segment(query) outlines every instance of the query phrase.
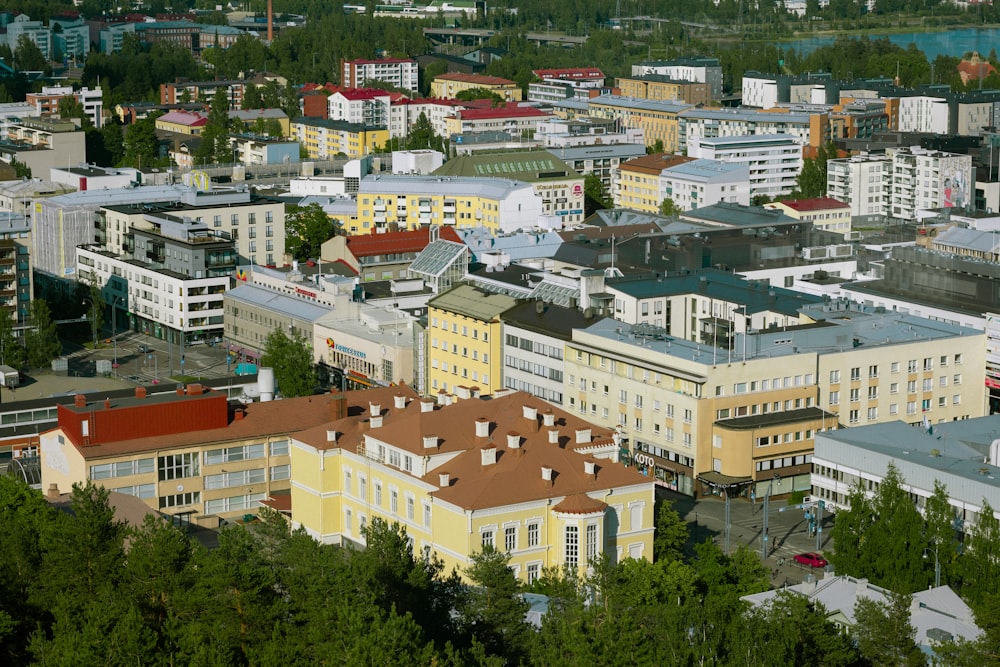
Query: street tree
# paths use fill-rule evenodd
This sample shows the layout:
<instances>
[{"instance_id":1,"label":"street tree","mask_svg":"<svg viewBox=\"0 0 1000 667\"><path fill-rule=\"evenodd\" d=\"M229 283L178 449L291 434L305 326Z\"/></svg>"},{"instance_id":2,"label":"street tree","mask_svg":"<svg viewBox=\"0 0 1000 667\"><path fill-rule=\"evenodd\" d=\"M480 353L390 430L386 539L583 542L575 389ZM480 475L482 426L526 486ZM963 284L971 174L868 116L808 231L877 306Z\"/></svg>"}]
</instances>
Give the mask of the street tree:
<instances>
[{"instance_id":1,"label":"street tree","mask_svg":"<svg viewBox=\"0 0 1000 667\"><path fill-rule=\"evenodd\" d=\"M858 664L859 656L850 636L842 632L829 618L829 613L820 602L798 595L782 591L767 604L747 612L743 621L753 638L745 644L749 664L766 665L822 665L826 666Z\"/></svg>"},{"instance_id":2,"label":"street tree","mask_svg":"<svg viewBox=\"0 0 1000 667\"><path fill-rule=\"evenodd\" d=\"M124 129L124 134L122 150L123 154L121 161L122 166L129 166L140 168L144 166L148 167L157 164L159 157L159 141L155 132L155 122L157 115L138 120Z\"/></svg>"},{"instance_id":3,"label":"street tree","mask_svg":"<svg viewBox=\"0 0 1000 667\"><path fill-rule=\"evenodd\" d=\"M848 509L842 509L836 513L831 533L834 548L830 558L839 573L855 576L863 576L862 572L865 566L862 557L864 536L874 520L874 511L870 500L859 480L849 491L847 501Z\"/></svg>"},{"instance_id":4,"label":"street tree","mask_svg":"<svg viewBox=\"0 0 1000 667\"><path fill-rule=\"evenodd\" d=\"M994 511L990 504L984 499L976 525L969 529L962 558L962 590L965 597L975 604L1000 594L1000 523L994 515Z\"/></svg>"},{"instance_id":5,"label":"street tree","mask_svg":"<svg viewBox=\"0 0 1000 667\"><path fill-rule=\"evenodd\" d=\"M100 287L95 284L91 284L86 298L89 303L89 307L86 314L90 320L95 348L103 327L103 319L106 304L103 299Z\"/></svg>"},{"instance_id":6,"label":"street tree","mask_svg":"<svg viewBox=\"0 0 1000 667\"><path fill-rule=\"evenodd\" d=\"M22 71L45 71L49 65L46 56L30 37L25 34L21 34L18 38L13 54L15 69Z\"/></svg>"},{"instance_id":7,"label":"street tree","mask_svg":"<svg viewBox=\"0 0 1000 667\"><path fill-rule=\"evenodd\" d=\"M488 88L478 87L460 91L455 94L455 99L461 101L471 101L489 99L494 107L504 105L504 99L498 94Z\"/></svg>"},{"instance_id":8,"label":"street tree","mask_svg":"<svg viewBox=\"0 0 1000 667\"><path fill-rule=\"evenodd\" d=\"M678 512L674 510L670 501L664 500L659 503L656 518L656 528L654 536L653 552L656 561L665 560L672 561L683 559L684 549L689 536L688 526L683 520Z\"/></svg>"},{"instance_id":9,"label":"street tree","mask_svg":"<svg viewBox=\"0 0 1000 667\"><path fill-rule=\"evenodd\" d=\"M31 328L26 331L25 338L28 365L33 368L43 368L62 353L62 344L58 336L56 325L52 319L49 307L45 300L41 299L32 300L29 310L29 321Z\"/></svg>"},{"instance_id":10,"label":"street tree","mask_svg":"<svg viewBox=\"0 0 1000 667\"><path fill-rule=\"evenodd\" d=\"M220 87L215 93L212 99L207 120L200 136L200 142L195 152L195 158L196 164L215 164L232 162L233 155L229 137L231 126L229 115L229 101L225 89Z\"/></svg>"},{"instance_id":11,"label":"street tree","mask_svg":"<svg viewBox=\"0 0 1000 667\"><path fill-rule=\"evenodd\" d=\"M797 189L796 196L803 198L813 198L825 195L827 186L827 161L837 157L837 149L832 142L819 147L815 158L808 158L804 160L802 169L797 179Z\"/></svg>"},{"instance_id":12,"label":"street tree","mask_svg":"<svg viewBox=\"0 0 1000 667\"><path fill-rule=\"evenodd\" d=\"M306 340L299 331L293 331L290 337L280 327L274 329L266 338L260 366L273 368L277 389L283 397L287 398L312 394L316 384L316 374L310 349Z\"/></svg>"},{"instance_id":13,"label":"street tree","mask_svg":"<svg viewBox=\"0 0 1000 667\"><path fill-rule=\"evenodd\" d=\"M935 480L933 493L926 501L924 512L926 550L933 555L933 560L928 561L928 568L935 560L940 567L942 584L950 584L958 581L957 565L960 555L960 544L956 527L956 513L949 501L946 486L938 480Z\"/></svg>"},{"instance_id":14,"label":"street tree","mask_svg":"<svg viewBox=\"0 0 1000 667\"><path fill-rule=\"evenodd\" d=\"M20 370L24 365L25 359L25 351L15 333L15 321L10 311L6 309L0 309L0 365L7 365Z\"/></svg>"},{"instance_id":15,"label":"street tree","mask_svg":"<svg viewBox=\"0 0 1000 667\"><path fill-rule=\"evenodd\" d=\"M296 259L304 261L312 257L320 257L322 244L335 235L337 230L336 224L326 213L318 203L312 203L305 207L294 206L290 208L285 220L286 238L285 245L286 251Z\"/></svg>"},{"instance_id":16,"label":"street tree","mask_svg":"<svg viewBox=\"0 0 1000 667\"><path fill-rule=\"evenodd\" d=\"M683 212L683 209L676 205L670 196L663 199L660 205L659 210L660 215L667 216L676 216Z\"/></svg>"},{"instance_id":17,"label":"street tree","mask_svg":"<svg viewBox=\"0 0 1000 667\"><path fill-rule=\"evenodd\" d=\"M530 645L531 631L525 620L528 604L519 596L520 586L509 566L510 557L509 553L498 551L492 544L484 544L483 549L471 556L471 563L464 572L473 585L459 605L462 620L468 633L491 654L505 657L508 664L518 664L526 659Z\"/></svg>"},{"instance_id":18,"label":"street tree","mask_svg":"<svg viewBox=\"0 0 1000 667\"><path fill-rule=\"evenodd\" d=\"M888 601L884 602L866 598L859 598L855 607L855 624L852 631L859 652L870 664L897 667L920 667L926 664L926 660L920 648L915 642L916 630L910 621L910 609L911 595L890 592Z\"/></svg>"},{"instance_id":19,"label":"street tree","mask_svg":"<svg viewBox=\"0 0 1000 667\"><path fill-rule=\"evenodd\" d=\"M588 216L597 210L603 209L611 207L614 204L605 192L604 186L599 176L593 173L584 175L585 212Z\"/></svg>"}]
</instances>

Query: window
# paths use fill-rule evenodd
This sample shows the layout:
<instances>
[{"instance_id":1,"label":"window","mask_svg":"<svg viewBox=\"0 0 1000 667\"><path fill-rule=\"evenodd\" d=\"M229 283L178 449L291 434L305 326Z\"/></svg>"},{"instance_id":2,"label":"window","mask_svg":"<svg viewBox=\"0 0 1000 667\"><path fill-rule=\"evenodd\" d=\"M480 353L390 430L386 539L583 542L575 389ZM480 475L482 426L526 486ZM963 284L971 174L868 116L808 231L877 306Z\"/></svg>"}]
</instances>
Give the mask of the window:
<instances>
[{"instance_id":1,"label":"window","mask_svg":"<svg viewBox=\"0 0 1000 667\"><path fill-rule=\"evenodd\" d=\"M860 389L856 388L850 389L850 402L858 402L860 399Z\"/></svg>"},{"instance_id":2,"label":"window","mask_svg":"<svg viewBox=\"0 0 1000 667\"><path fill-rule=\"evenodd\" d=\"M528 539L528 547L537 547L539 544L539 523L530 523L527 525Z\"/></svg>"},{"instance_id":3,"label":"window","mask_svg":"<svg viewBox=\"0 0 1000 667\"><path fill-rule=\"evenodd\" d=\"M933 370L933 359L930 357L924 358L923 363L923 370L928 371Z\"/></svg>"},{"instance_id":4,"label":"window","mask_svg":"<svg viewBox=\"0 0 1000 667\"><path fill-rule=\"evenodd\" d=\"M586 528L586 547L587 563L592 562L597 556L598 532L596 524L589 524Z\"/></svg>"},{"instance_id":5,"label":"window","mask_svg":"<svg viewBox=\"0 0 1000 667\"><path fill-rule=\"evenodd\" d=\"M374 487L374 504L381 507L382 501L382 485L380 481L376 481Z\"/></svg>"},{"instance_id":6,"label":"window","mask_svg":"<svg viewBox=\"0 0 1000 667\"><path fill-rule=\"evenodd\" d=\"M288 455L289 451L289 443L288 439L273 441L270 445L270 456Z\"/></svg>"},{"instance_id":7,"label":"window","mask_svg":"<svg viewBox=\"0 0 1000 667\"><path fill-rule=\"evenodd\" d=\"M527 565L527 575L528 583L531 584L538 580L539 574L539 563L532 563Z\"/></svg>"},{"instance_id":8,"label":"window","mask_svg":"<svg viewBox=\"0 0 1000 667\"><path fill-rule=\"evenodd\" d=\"M870 400L878 398L878 386L870 386L868 389L868 399Z\"/></svg>"},{"instance_id":9,"label":"window","mask_svg":"<svg viewBox=\"0 0 1000 667\"><path fill-rule=\"evenodd\" d=\"M200 492L190 492L167 496L163 496L159 498L159 508L163 509L200 503Z\"/></svg>"},{"instance_id":10,"label":"window","mask_svg":"<svg viewBox=\"0 0 1000 667\"><path fill-rule=\"evenodd\" d=\"M272 481L285 480L290 479L290 464L284 464L286 465L272 466L269 470L269 479Z\"/></svg>"},{"instance_id":11,"label":"window","mask_svg":"<svg viewBox=\"0 0 1000 667\"><path fill-rule=\"evenodd\" d=\"M916 393L916 381L914 380L910 380L907 384L907 392L913 394L911 393Z\"/></svg>"},{"instance_id":12,"label":"window","mask_svg":"<svg viewBox=\"0 0 1000 667\"><path fill-rule=\"evenodd\" d=\"M127 476L154 472L155 466L155 461L153 457L143 459L91 466L90 471L90 480L96 480Z\"/></svg>"},{"instance_id":13,"label":"window","mask_svg":"<svg viewBox=\"0 0 1000 667\"><path fill-rule=\"evenodd\" d=\"M398 512L398 491L395 489L391 489L390 494L390 511L394 514Z\"/></svg>"},{"instance_id":14,"label":"window","mask_svg":"<svg viewBox=\"0 0 1000 667\"><path fill-rule=\"evenodd\" d=\"M891 365L891 373L895 374L899 372L900 368L900 363L898 362L892 362Z\"/></svg>"},{"instance_id":15,"label":"window","mask_svg":"<svg viewBox=\"0 0 1000 667\"><path fill-rule=\"evenodd\" d=\"M483 530L481 534L481 544L484 549L487 547L495 547L494 532L493 530Z\"/></svg>"},{"instance_id":16,"label":"window","mask_svg":"<svg viewBox=\"0 0 1000 667\"><path fill-rule=\"evenodd\" d=\"M423 523L425 527L429 528L431 524L431 519L432 513L431 506L428 504L423 504Z\"/></svg>"},{"instance_id":17,"label":"window","mask_svg":"<svg viewBox=\"0 0 1000 667\"><path fill-rule=\"evenodd\" d=\"M344 494L352 494L352 474L350 470L344 470Z\"/></svg>"},{"instance_id":18,"label":"window","mask_svg":"<svg viewBox=\"0 0 1000 667\"><path fill-rule=\"evenodd\" d=\"M344 516L345 532L352 532L353 528L353 514L351 508L345 508L344 512Z\"/></svg>"},{"instance_id":19,"label":"window","mask_svg":"<svg viewBox=\"0 0 1000 667\"><path fill-rule=\"evenodd\" d=\"M692 411L689 409L685 409L683 419L685 423L691 423L692 419Z\"/></svg>"},{"instance_id":20,"label":"window","mask_svg":"<svg viewBox=\"0 0 1000 667\"><path fill-rule=\"evenodd\" d=\"M505 550L507 553L511 553L516 550L516 527L512 526L505 527Z\"/></svg>"},{"instance_id":21,"label":"window","mask_svg":"<svg viewBox=\"0 0 1000 667\"><path fill-rule=\"evenodd\" d=\"M408 496L406 499L406 516L408 520L412 521L415 517L415 498Z\"/></svg>"},{"instance_id":22,"label":"window","mask_svg":"<svg viewBox=\"0 0 1000 667\"><path fill-rule=\"evenodd\" d=\"M208 490L264 483L265 479L265 471L263 467L258 469L232 472L204 476L204 481L205 489Z\"/></svg>"},{"instance_id":23,"label":"window","mask_svg":"<svg viewBox=\"0 0 1000 667\"><path fill-rule=\"evenodd\" d=\"M205 452L205 465L212 465L261 458L265 457L265 444L256 444L220 449L209 450Z\"/></svg>"},{"instance_id":24,"label":"window","mask_svg":"<svg viewBox=\"0 0 1000 667\"><path fill-rule=\"evenodd\" d=\"M564 557L565 565L574 568L578 566L579 560L579 538L577 526L566 526L565 531L565 548Z\"/></svg>"},{"instance_id":25,"label":"window","mask_svg":"<svg viewBox=\"0 0 1000 667\"><path fill-rule=\"evenodd\" d=\"M948 377L946 376L941 376L939 379L939 386L942 387L947 387L948 383Z\"/></svg>"},{"instance_id":26,"label":"window","mask_svg":"<svg viewBox=\"0 0 1000 667\"><path fill-rule=\"evenodd\" d=\"M830 384L836 384L840 382L840 370L835 370L830 372Z\"/></svg>"},{"instance_id":27,"label":"window","mask_svg":"<svg viewBox=\"0 0 1000 667\"><path fill-rule=\"evenodd\" d=\"M627 391L625 390L620 390L620 393L619 402L623 404L627 404L628 401L627 396Z\"/></svg>"},{"instance_id":28,"label":"window","mask_svg":"<svg viewBox=\"0 0 1000 667\"><path fill-rule=\"evenodd\" d=\"M839 395L839 391L831 391L829 395L829 399L830 405L838 405L840 401Z\"/></svg>"},{"instance_id":29,"label":"window","mask_svg":"<svg viewBox=\"0 0 1000 667\"><path fill-rule=\"evenodd\" d=\"M899 391L899 383L894 382L890 384L890 393L893 394L897 394Z\"/></svg>"},{"instance_id":30,"label":"window","mask_svg":"<svg viewBox=\"0 0 1000 667\"><path fill-rule=\"evenodd\" d=\"M954 365L958 365L962 363L962 354L960 353L954 355Z\"/></svg>"},{"instance_id":31,"label":"window","mask_svg":"<svg viewBox=\"0 0 1000 667\"><path fill-rule=\"evenodd\" d=\"M198 476L199 472L198 457L198 453L188 453L158 457L158 468L159 474L158 479L161 481L186 478Z\"/></svg>"},{"instance_id":32,"label":"window","mask_svg":"<svg viewBox=\"0 0 1000 667\"><path fill-rule=\"evenodd\" d=\"M859 422L859 410L854 409L849 411L849 423L855 424Z\"/></svg>"},{"instance_id":33,"label":"window","mask_svg":"<svg viewBox=\"0 0 1000 667\"><path fill-rule=\"evenodd\" d=\"M855 381L860 380L860 367L853 367L850 371L850 377L851 381Z\"/></svg>"},{"instance_id":34,"label":"window","mask_svg":"<svg viewBox=\"0 0 1000 667\"><path fill-rule=\"evenodd\" d=\"M878 407L869 407L868 410L868 421L874 421L878 419Z\"/></svg>"},{"instance_id":35,"label":"window","mask_svg":"<svg viewBox=\"0 0 1000 667\"><path fill-rule=\"evenodd\" d=\"M869 378L877 378L878 376L878 365L870 365L869 368Z\"/></svg>"},{"instance_id":36,"label":"window","mask_svg":"<svg viewBox=\"0 0 1000 667\"><path fill-rule=\"evenodd\" d=\"M917 361L915 360L909 360L908 363L908 373L916 373L917 371Z\"/></svg>"},{"instance_id":37,"label":"window","mask_svg":"<svg viewBox=\"0 0 1000 667\"><path fill-rule=\"evenodd\" d=\"M114 488L113 491L120 493L133 496L144 499L154 498L156 494L155 484L151 483L131 486Z\"/></svg>"}]
</instances>

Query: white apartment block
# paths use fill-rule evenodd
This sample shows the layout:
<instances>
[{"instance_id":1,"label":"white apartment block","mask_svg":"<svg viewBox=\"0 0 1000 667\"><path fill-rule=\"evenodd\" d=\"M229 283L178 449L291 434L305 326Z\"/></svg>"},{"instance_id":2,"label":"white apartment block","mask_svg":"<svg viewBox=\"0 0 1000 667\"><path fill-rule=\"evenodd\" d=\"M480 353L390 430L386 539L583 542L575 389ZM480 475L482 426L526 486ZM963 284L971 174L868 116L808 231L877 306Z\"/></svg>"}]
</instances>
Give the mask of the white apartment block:
<instances>
[{"instance_id":1,"label":"white apartment block","mask_svg":"<svg viewBox=\"0 0 1000 667\"><path fill-rule=\"evenodd\" d=\"M850 205L851 218L888 215L889 209L892 162L887 156L862 154L854 157L827 160L827 196Z\"/></svg>"},{"instance_id":2,"label":"white apartment block","mask_svg":"<svg viewBox=\"0 0 1000 667\"><path fill-rule=\"evenodd\" d=\"M661 200L669 197L676 206L685 211L722 202L733 202L748 206L750 202L750 167L745 164L706 159L696 160L664 169L660 175Z\"/></svg>"},{"instance_id":3,"label":"white apartment block","mask_svg":"<svg viewBox=\"0 0 1000 667\"><path fill-rule=\"evenodd\" d=\"M446 119L453 116L457 111L466 108L463 104L454 100L422 99L420 100L401 100L391 105L389 111L389 130L390 138L405 137L410 129L417 121L423 112L437 136L449 136L449 131Z\"/></svg>"},{"instance_id":4,"label":"white apartment block","mask_svg":"<svg viewBox=\"0 0 1000 667\"><path fill-rule=\"evenodd\" d=\"M644 76L648 74L662 75L677 80L690 81L709 84L712 100L722 100L723 77L721 65L717 59L713 58L681 58L669 61L646 61L636 65L632 65L631 72L633 76Z\"/></svg>"},{"instance_id":5,"label":"white apartment block","mask_svg":"<svg viewBox=\"0 0 1000 667\"><path fill-rule=\"evenodd\" d=\"M897 118L897 129L902 132L911 132L947 134L949 125L949 106L947 100L939 97L922 96L900 97Z\"/></svg>"},{"instance_id":6,"label":"white apartment block","mask_svg":"<svg viewBox=\"0 0 1000 667\"><path fill-rule=\"evenodd\" d=\"M329 120L338 120L375 127L386 127L389 122L390 97L387 93L383 94L367 91L348 90L334 92L327 98Z\"/></svg>"},{"instance_id":7,"label":"white apartment block","mask_svg":"<svg viewBox=\"0 0 1000 667\"><path fill-rule=\"evenodd\" d=\"M779 86L774 76L766 76L756 77L744 75L742 79L741 93L742 97L741 101L743 106L764 109L769 109L778 105L781 101L779 97Z\"/></svg>"},{"instance_id":8,"label":"white apartment block","mask_svg":"<svg viewBox=\"0 0 1000 667\"><path fill-rule=\"evenodd\" d=\"M811 119L814 114L796 111L783 112L746 109L688 109L678 113L680 153L703 138L744 137L750 135L791 135L798 139L800 146L809 145L811 137Z\"/></svg>"},{"instance_id":9,"label":"white apartment block","mask_svg":"<svg viewBox=\"0 0 1000 667\"><path fill-rule=\"evenodd\" d=\"M382 60L367 60L341 61L341 85L346 88L361 88L366 87L365 81L374 80L386 83L396 88L407 90L414 96L419 90L418 65L415 60L407 59L384 59Z\"/></svg>"},{"instance_id":10,"label":"white apartment block","mask_svg":"<svg viewBox=\"0 0 1000 667\"><path fill-rule=\"evenodd\" d=\"M688 144L688 156L708 159L747 166L749 173L749 198L765 195L772 198L793 192L797 185L796 180L803 166L801 140L791 135L782 134L708 138L702 137Z\"/></svg>"},{"instance_id":11,"label":"white apartment block","mask_svg":"<svg viewBox=\"0 0 1000 667\"><path fill-rule=\"evenodd\" d=\"M915 219L918 210L933 208L962 208L970 205L974 186L972 166L972 156L923 149L918 147L887 148L886 154L892 161L889 214L893 217L909 220Z\"/></svg>"},{"instance_id":12,"label":"white apartment block","mask_svg":"<svg viewBox=\"0 0 1000 667\"><path fill-rule=\"evenodd\" d=\"M179 342L181 334L186 341L205 340L223 336L224 294L230 288L231 278L227 276L204 278L187 277L177 272L157 269L140 262L92 248L80 247L77 251L77 272L82 276L87 276L104 289L104 299L109 304L117 302L128 314L130 328L170 342Z\"/></svg>"}]
</instances>

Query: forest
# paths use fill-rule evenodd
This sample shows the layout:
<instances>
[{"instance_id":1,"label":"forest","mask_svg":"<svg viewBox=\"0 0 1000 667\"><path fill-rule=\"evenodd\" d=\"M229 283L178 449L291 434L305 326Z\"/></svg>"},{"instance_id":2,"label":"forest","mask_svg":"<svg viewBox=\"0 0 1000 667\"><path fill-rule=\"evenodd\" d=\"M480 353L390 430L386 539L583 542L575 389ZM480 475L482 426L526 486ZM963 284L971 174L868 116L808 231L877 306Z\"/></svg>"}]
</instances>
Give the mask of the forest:
<instances>
[{"instance_id":1,"label":"forest","mask_svg":"<svg viewBox=\"0 0 1000 667\"><path fill-rule=\"evenodd\" d=\"M434 557L415 556L404 529L375 519L366 528L366 549L322 545L302 532L291 532L284 518L263 508L260 521L223 527L210 549L162 518L150 516L133 528L115 520L106 489L91 485L74 487L68 509L56 509L38 492L8 477L0 477L0 555L7 566L0 572L0 662L6 665L412 665L903 665L925 664L908 621L908 596L900 595L889 604L858 605L861 622L848 634L829 621L825 610L800 596L781 594L773 605L751 610L738 597L767 589L769 576L755 553L743 548L725 556L710 538L695 545L679 515L666 502L658 509L654 561L593 561L585 578L549 570L527 591L547 595L549 608L539 627L526 621L525 591L507 566L509 556L487 547L461 572L446 572ZM1000 604L992 594L976 610L987 635L975 644L947 644L938 649L951 666L996 664L1000 651Z\"/></svg>"}]
</instances>

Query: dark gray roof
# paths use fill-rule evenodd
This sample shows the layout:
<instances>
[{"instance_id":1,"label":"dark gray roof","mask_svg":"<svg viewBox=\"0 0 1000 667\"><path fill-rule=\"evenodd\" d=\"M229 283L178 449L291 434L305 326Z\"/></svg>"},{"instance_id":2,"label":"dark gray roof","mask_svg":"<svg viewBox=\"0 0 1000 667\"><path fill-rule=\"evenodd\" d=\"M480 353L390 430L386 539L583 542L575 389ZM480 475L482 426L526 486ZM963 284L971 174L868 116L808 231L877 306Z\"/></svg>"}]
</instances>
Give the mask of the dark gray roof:
<instances>
[{"instance_id":1,"label":"dark gray roof","mask_svg":"<svg viewBox=\"0 0 1000 667\"><path fill-rule=\"evenodd\" d=\"M604 318L594 316L589 318L578 309L564 307L548 303L533 301L525 301L502 313L501 319L504 323L539 333L549 335L563 340L571 341L573 329L583 329Z\"/></svg>"}]
</instances>

